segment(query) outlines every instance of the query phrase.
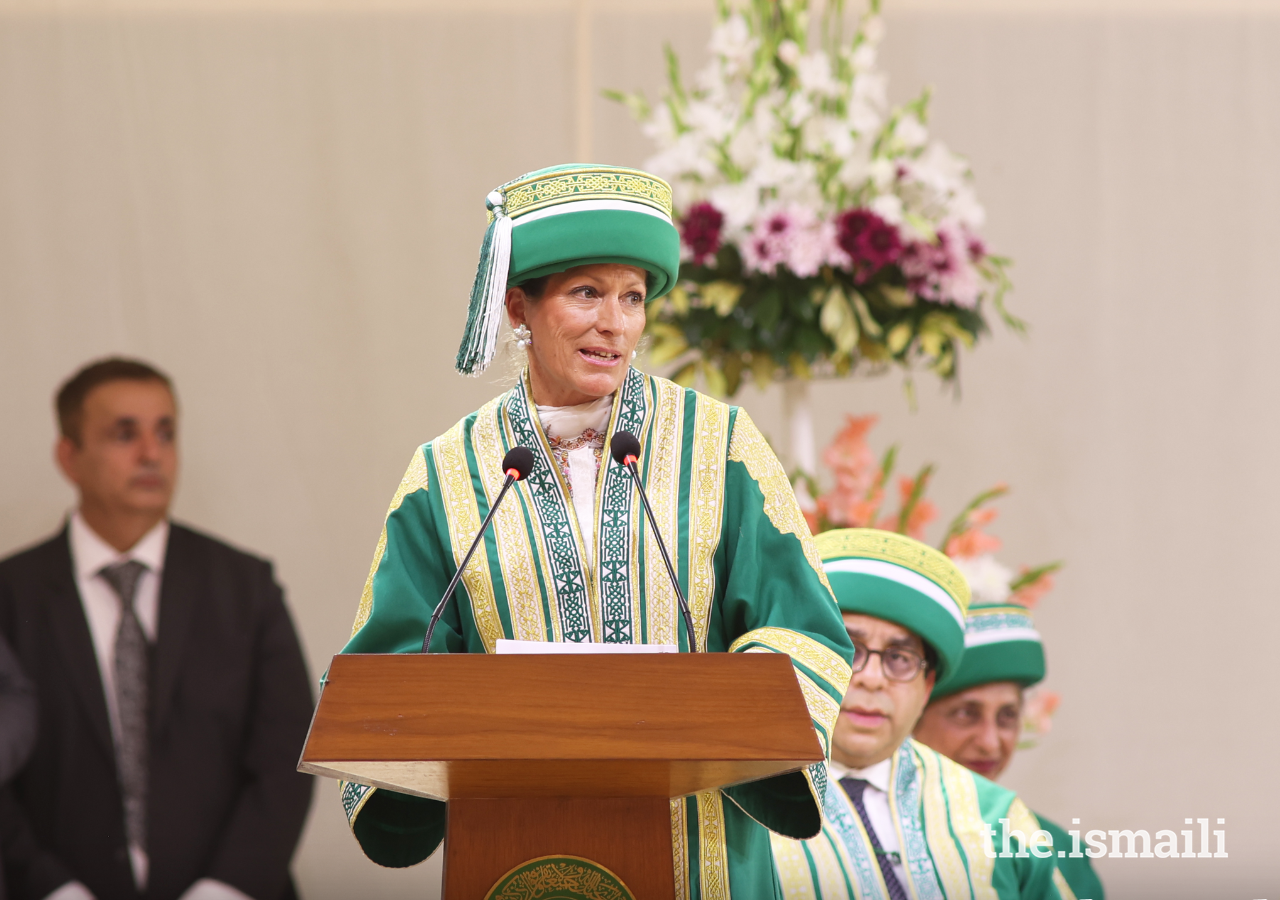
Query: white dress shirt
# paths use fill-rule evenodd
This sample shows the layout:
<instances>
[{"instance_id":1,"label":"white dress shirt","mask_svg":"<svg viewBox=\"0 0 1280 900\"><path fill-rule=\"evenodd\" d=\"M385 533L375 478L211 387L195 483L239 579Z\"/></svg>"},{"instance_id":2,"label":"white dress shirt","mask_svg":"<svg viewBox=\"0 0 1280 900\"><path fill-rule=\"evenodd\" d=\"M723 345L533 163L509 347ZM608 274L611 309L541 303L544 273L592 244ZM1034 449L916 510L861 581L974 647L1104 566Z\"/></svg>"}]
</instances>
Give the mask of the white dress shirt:
<instances>
[{"instance_id":1,"label":"white dress shirt","mask_svg":"<svg viewBox=\"0 0 1280 900\"><path fill-rule=\"evenodd\" d=\"M145 636L152 644L156 640L159 614L159 593L169 529L168 520L163 520L146 533L133 547L124 552L117 551L92 530L77 510L71 517L69 529L70 548L77 586L97 658L113 735L118 744L119 722L115 684L115 643L122 613L119 597L100 573L106 567L135 559L147 567L139 578L134 600L134 609Z\"/></svg>"},{"instance_id":2,"label":"white dress shirt","mask_svg":"<svg viewBox=\"0 0 1280 900\"><path fill-rule=\"evenodd\" d=\"M104 567L136 559L147 567L139 579L134 599L135 614L148 641L154 643L158 632L160 591L169 531L169 521L162 520L142 537L133 547L123 552L118 551L92 530L78 510L71 515L68 529L70 549L76 584L97 660L114 741L119 745L119 720L115 681L115 641L122 614L120 599L100 573ZM246 895L230 886L212 879L202 879L184 893L182 900L251 900ZM140 890L146 890L149 862L143 847L131 844L128 850L135 881ZM93 900L93 894L80 882L69 882L50 894L46 900Z\"/></svg>"},{"instance_id":3,"label":"white dress shirt","mask_svg":"<svg viewBox=\"0 0 1280 900\"><path fill-rule=\"evenodd\" d=\"M908 884L900 853L900 847L889 804L889 793L892 759L886 759L864 769L855 769L847 767L833 759L828 762L830 777L837 781L847 778L862 779L868 783L863 794L863 802L868 817L883 850L889 853L899 854L893 864L893 872L905 889Z\"/></svg>"}]
</instances>

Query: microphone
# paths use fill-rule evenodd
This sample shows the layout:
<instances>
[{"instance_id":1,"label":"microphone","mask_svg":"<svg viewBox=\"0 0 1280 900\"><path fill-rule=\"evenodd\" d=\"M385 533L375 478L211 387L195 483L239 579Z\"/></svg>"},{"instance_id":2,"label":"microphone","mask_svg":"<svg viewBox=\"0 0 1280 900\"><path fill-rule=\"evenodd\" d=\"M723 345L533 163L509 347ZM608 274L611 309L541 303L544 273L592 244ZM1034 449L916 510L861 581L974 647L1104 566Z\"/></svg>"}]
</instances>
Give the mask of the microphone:
<instances>
[{"instance_id":1,"label":"microphone","mask_svg":"<svg viewBox=\"0 0 1280 900\"><path fill-rule=\"evenodd\" d=\"M482 523L470 547L431 616L422 647L422 652L427 653L433 633L442 614L454 592L473 554L486 533L488 527L505 495L514 482L524 480L531 472L534 461L533 453L527 447L517 446L509 451L502 460L502 468L506 476L503 486Z\"/></svg>"},{"instance_id":2,"label":"microphone","mask_svg":"<svg viewBox=\"0 0 1280 900\"><path fill-rule=\"evenodd\" d=\"M620 465L627 469L632 477L652 528L673 587L676 593L685 625L691 652L697 652L697 641L690 609L680 586L674 569L638 472L637 463L640 453L640 444L636 436L624 430L615 433L610 443L610 451L613 459Z\"/></svg>"}]
</instances>

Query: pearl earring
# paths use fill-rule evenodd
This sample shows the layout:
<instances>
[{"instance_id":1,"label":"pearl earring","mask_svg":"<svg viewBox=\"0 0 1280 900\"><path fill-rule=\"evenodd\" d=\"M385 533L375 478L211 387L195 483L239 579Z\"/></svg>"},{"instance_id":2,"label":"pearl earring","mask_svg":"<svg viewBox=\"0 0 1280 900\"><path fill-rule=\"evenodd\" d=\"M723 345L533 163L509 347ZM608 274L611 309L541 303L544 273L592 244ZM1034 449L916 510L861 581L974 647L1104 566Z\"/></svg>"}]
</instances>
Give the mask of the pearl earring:
<instances>
[{"instance_id":1,"label":"pearl earring","mask_svg":"<svg viewBox=\"0 0 1280 900\"><path fill-rule=\"evenodd\" d=\"M631 359L634 360L637 356L638 351L634 350L633 350L631 354Z\"/></svg>"},{"instance_id":2,"label":"pearl earring","mask_svg":"<svg viewBox=\"0 0 1280 900\"><path fill-rule=\"evenodd\" d=\"M512 330L515 337L517 346L523 349L527 348L532 342L531 332L525 323L521 323Z\"/></svg>"}]
</instances>

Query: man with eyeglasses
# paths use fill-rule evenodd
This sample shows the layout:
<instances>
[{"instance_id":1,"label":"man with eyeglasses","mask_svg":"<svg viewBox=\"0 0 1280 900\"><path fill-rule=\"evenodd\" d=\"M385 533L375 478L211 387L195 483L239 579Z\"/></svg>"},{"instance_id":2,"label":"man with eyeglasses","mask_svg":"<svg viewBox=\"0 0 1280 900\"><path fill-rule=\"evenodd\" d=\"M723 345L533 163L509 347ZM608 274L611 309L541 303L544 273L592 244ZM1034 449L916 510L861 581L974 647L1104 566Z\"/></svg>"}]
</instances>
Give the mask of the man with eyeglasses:
<instances>
[{"instance_id":1,"label":"man with eyeglasses","mask_svg":"<svg viewBox=\"0 0 1280 900\"><path fill-rule=\"evenodd\" d=\"M964 648L964 621L971 594L964 578L945 555L909 537L872 529L840 529L817 536L817 548L855 649L852 679L841 706L832 741L822 835L804 842L773 836L772 843L784 896L791 898L847 898L1017 900L1061 897L1053 883L1055 865L1049 851L1037 847L1038 822L1014 793L996 785L910 738L937 679L958 668Z\"/></svg>"},{"instance_id":2,"label":"man with eyeglasses","mask_svg":"<svg viewBox=\"0 0 1280 900\"><path fill-rule=\"evenodd\" d=\"M914 730L914 739L991 780L997 780L1013 758L1022 731L1023 691L1045 679L1046 667L1042 641L1027 608L1004 600L971 604L966 617L965 650L960 665L934 688L928 705ZM1087 855L1081 853L1066 830L1037 813L1040 828L1052 835L1058 872L1055 877L1059 891L1065 899L1104 900L1104 891ZM1068 855L1056 856L1064 848Z\"/></svg>"}]
</instances>

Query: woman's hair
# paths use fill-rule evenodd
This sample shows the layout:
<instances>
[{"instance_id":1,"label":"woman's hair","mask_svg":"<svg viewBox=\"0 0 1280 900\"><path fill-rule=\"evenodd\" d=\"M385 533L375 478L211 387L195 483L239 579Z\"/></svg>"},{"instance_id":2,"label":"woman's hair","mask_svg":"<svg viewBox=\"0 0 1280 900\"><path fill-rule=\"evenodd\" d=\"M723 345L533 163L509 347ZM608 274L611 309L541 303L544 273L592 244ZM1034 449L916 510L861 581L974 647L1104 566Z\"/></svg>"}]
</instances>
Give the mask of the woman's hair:
<instances>
[{"instance_id":1,"label":"woman's hair","mask_svg":"<svg viewBox=\"0 0 1280 900\"><path fill-rule=\"evenodd\" d=\"M540 277L527 280L515 286L522 290L529 299L536 302L541 299L549 282L550 275L545 275Z\"/></svg>"}]
</instances>

